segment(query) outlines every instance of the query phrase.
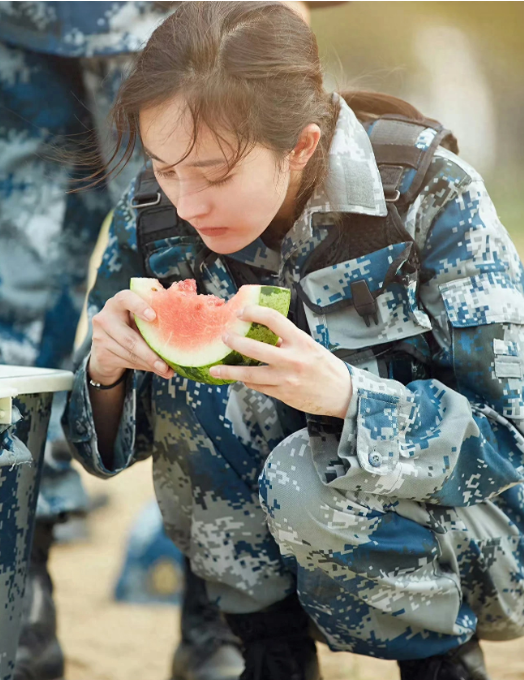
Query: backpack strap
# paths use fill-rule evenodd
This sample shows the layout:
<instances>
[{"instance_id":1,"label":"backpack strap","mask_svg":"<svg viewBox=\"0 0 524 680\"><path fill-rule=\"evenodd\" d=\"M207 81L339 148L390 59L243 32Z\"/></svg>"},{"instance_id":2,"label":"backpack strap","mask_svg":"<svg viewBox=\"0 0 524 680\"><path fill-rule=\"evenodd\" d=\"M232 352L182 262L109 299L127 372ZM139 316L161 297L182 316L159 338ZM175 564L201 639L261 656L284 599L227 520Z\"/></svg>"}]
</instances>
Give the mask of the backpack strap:
<instances>
[{"instance_id":1,"label":"backpack strap","mask_svg":"<svg viewBox=\"0 0 524 680\"><path fill-rule=\"evenodd\" d=\"M436 150L439 145L445 146L454 152L458 153L457 141L451 132L436 121L430 119L414 120L398 114L387 114L366 125L382 181L386 202L395 204L400 209L411 204L422 188L423 182ZM420 149L416 145L421 134L428 128L434 130L435 134L427 149ZM406 169L415 170L407 188L402 187Z\"/></svg>"},{"instance_id":2,"label":"backpack strap","mask_svg":"<svg viewBox=\"0 0 524 680\"><path fill-rule=\"evenodd\" d=\"M156 179L152 167L145 166L138 175L132 205L137 211L137 244L145 272L150 276L157 278L157 275L152 272L149 265L149 257L156 241L170 237L184 235L193 235L194 231L186 221L180 219L174 206L168 199L160 187ZM196 279L195 273L188 262L182 261L176 264L181 272L181 277L164 277L160 282L167 287L175 280L190 278Z\"/></svg>"}]
</instances>

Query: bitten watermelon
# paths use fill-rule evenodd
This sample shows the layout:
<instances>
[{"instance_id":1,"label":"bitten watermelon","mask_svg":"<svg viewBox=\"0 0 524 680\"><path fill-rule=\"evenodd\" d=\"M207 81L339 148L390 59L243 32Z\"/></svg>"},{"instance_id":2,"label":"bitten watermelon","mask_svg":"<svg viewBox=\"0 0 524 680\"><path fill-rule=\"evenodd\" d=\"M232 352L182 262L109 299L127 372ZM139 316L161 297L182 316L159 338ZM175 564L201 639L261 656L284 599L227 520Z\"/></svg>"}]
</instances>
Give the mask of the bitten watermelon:
<instances>
[{"instance_id":1,"label":"bitten watermelon","mask_svg":"<svg viewBox=\"0 0 524 680\"><path fill-rule=\"evenodd\" d=\"M281 287L258 285L243 285L236 295L227 302L213 295L198 295L195 281L190 279L172 284L169 289L165 289L155 278L131 278L130 288L147 302L156 312L156 319L150 323L135 317L138 329L150 347L170 366L180 375L199 382L219 385L232 382L211 377L209 367L220 364L255 365L260 363L231 350L222 340L224 332L233 332L274 346L279 338L265 326L240 320L235 313L250 303L275 309L287 317L290 303L290 290Z\"/></svg>"}]
</instances>

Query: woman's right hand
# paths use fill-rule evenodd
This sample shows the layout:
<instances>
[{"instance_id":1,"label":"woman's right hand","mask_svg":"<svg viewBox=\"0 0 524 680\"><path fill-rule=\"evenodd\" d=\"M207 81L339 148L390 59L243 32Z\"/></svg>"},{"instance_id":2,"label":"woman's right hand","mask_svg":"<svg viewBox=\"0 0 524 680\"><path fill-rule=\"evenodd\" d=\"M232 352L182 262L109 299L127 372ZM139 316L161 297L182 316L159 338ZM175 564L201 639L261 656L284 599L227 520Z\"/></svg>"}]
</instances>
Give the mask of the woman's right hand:
<instances>
[{"instance_id":1,"label":"woman's right hand","mask_svg":"<svg viewBox=\"0 0 524 680\"><path fill-rule=\"evenodd\" d=\"M132 369L153 372L166 379L171 378L175 373L147 344L139 333L134 320L134 314L147 321L153 321L156 313L140 296L129 290L123 290L108 300L102 310L92 318L93 332L89 371L91 379L102 384L110 384L118 380L126 369Z\"/></svg>"}]
</instances>

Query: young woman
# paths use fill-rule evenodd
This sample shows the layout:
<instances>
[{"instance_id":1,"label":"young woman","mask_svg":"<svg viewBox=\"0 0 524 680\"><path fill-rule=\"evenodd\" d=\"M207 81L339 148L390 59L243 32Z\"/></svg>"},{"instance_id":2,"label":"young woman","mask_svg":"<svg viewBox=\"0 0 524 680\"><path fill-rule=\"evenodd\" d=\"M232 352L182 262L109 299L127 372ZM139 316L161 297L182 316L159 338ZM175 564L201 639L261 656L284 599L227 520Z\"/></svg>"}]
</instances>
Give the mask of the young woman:
<instances>
[{"instance_id":1,"label":"young woman","mask_svg":"<svg viewBox=\"0 0 524 680\"><path fill-rule=\"evenodd\" d=\"M308 680L320 677L312 634L336 649L398 660L403 678L487 678L477 638L507 639L524 634L522 538L523 391L522 328L524 321L523 269L477 172L443 146L436 150L419 191L406 203L413 172L405 171L398 191L386 196L364 121L388 109L418 116L410 106L384 97L344 97L324 91L315 38L304 22L287 6L270 2L185 2L155 32L121 90L114 116L129 151L139 136L150 157L156 178L180 218L178 231L149 245L145 267L137 243L134 184L116 208L109 243L89 304L93 330L91 350L79 370L64 422L78 459L94 474L109 478L143 457L153 455L155 487L168 534L186 554L243 644L247 678ZM130 276L183 277L190 265L206 291L228 299L242 280L286 286L293 290L293 314L287 319L262 307L245 307L242 318L269 326L282 340L274 348L229 333L223 343L263 363L256 367L219 367L213 375L238 382L225 386L202 385L176 376L139 336L131 315L152 320L154 312L128 289ZM414 147L424 154L436 131L423 121Z\"/></svg>"}]
</instances>

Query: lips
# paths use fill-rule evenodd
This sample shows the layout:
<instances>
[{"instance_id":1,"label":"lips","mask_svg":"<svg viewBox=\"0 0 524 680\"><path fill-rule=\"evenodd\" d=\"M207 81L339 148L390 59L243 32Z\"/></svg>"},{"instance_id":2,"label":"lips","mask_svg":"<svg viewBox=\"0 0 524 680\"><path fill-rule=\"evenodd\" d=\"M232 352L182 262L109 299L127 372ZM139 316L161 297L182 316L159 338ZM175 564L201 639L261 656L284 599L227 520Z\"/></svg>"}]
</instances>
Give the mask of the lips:
<instances>
[{"instance_id":1,"label":"lips","mask_svg":"<svg viewBox=\"0 0 524 680\"><path fill-rule=\"evenodd\" d=\"M226 232L229 229L226 227L209 227L207 228L196 228L199 233L206 235L213 236L217 236Z\"/></svg>"}]
</instances>

